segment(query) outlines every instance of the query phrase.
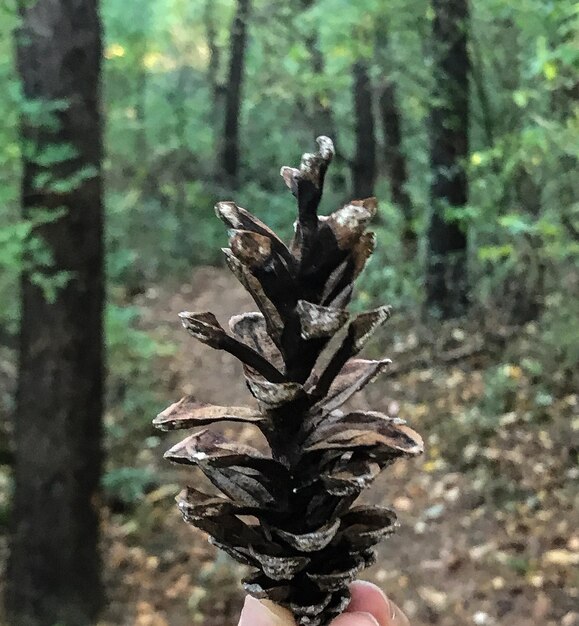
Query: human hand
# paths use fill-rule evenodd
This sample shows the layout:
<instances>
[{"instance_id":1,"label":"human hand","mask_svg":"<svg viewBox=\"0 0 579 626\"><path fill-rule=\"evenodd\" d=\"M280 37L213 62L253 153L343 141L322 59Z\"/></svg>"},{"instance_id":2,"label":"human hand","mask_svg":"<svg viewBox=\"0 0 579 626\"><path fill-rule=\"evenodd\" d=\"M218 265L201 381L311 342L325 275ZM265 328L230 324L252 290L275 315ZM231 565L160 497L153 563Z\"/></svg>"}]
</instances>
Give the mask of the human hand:
<instances>
[{"instance_id":1,"label":"human hand","mask_svg":"<svg viewBox=\"0 0 579 626\"><path fill-rule=\"evenodd\" d=\"M356 581L350 585L351 601L344 613L331 622L331 626L410 626L409 621L397 606L392 603L376 585L362 581ZM248 596L243 607L238 626L295 626L295 622L290 612L268 601L260 601Z\"/></svg>"}]
</instances>

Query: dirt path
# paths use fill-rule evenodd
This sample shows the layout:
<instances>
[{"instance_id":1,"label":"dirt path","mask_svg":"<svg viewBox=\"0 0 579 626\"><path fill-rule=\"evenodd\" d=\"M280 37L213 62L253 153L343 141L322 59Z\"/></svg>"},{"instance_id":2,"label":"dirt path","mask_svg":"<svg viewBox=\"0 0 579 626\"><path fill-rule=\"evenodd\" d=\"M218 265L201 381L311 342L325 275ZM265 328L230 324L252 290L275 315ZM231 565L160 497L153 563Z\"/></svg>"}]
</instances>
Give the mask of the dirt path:
<instances>
[{"instance_id":1,"label":"dirt path","mask_svg":"<svg viewBox=\"0 0 579 626\"><path fill-rule=\"evenodd\" d=\"M368 493L371 501L394 505L399 515L400 531L380 548L378 563L363 576L378 583L406 610L414 626L437 624L444 626L475 625L554 626L579 624L576 567L579 562L579 544L576 488L577 471L572 468L572 431L577 428L577 396L569 395L554 400L538 419L524 373L514 365L515 400L483 428L477 420L476 406L484 395L484 370L493 366L492 359L479 356L456 361L444 367L424 367L390 379L386 375L356 400L356 405L400 414L424 436L428 452L418 461L402 461L385 472ZM109 515L105 521L108 579L111 602L102 626L234 626L243 595L237 583L243 569L215 552L202 535L183 524L171 497L192 475L171 468L159 458L173 439L164 436L148 452L161 478L160 483L129 516ZM219 404L249 402L239 366L231 356L199 345L182 332L176 314L182 310L212 310L225 326L231 315L255 309L242 288L222 270L200 268L176 296L152 292L142 303L146 312L144 323L158 338L170 340L179 346L169 364L162 362L168 404L186 393ZM394 359L421 340L395 318L380 342L385 353ZM251 438L251 431L243 430L237 436Z\"/></svg>"}]
</instances>

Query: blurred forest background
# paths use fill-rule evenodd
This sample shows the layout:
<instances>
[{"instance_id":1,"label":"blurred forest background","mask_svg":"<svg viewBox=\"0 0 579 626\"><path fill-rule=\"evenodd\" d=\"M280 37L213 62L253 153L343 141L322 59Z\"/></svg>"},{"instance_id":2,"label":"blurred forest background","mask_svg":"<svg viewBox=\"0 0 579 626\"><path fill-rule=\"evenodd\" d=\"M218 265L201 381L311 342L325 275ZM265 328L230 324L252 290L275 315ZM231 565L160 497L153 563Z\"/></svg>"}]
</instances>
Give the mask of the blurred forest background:
<instances>
[{"instance_id":1,"label":"blurred forest background","mask_svg":"<svg viewBox=\"0 0 579 626\"><path fill-rule=\"evenodd\" d=\"M0 574L13 626L96 623L112 626L223 626L236 623L242 595L237 582L241 570L183 524L171 498L188 478L161 460L169 441L151 430L150 420L180 393L223 404L245 398L241 375L229 358L190 343L175 315L181 310L215 310L222 319L253 307L223 267L220 249L227 237L211 209L217 200L234 199L288 238L295 211L278 172L281 165L295 165L319 133L333 137L337 150L322 203L328 213L353 197L378 196L377 251L361 278L355 306L391 303L396 314L371 350L394 359L393 369L358 400L408 419L428 444L423 459L389 470L373 491L398 509L402 526L368 574L400 603L415 625L578 624L577 464L579 327L579 12L574 0L480 0L468 6L464 0L100 0L5 0L0 3L0 453ZM107 374L103 385L103 343Z\"/></svg>"}]
</instances>

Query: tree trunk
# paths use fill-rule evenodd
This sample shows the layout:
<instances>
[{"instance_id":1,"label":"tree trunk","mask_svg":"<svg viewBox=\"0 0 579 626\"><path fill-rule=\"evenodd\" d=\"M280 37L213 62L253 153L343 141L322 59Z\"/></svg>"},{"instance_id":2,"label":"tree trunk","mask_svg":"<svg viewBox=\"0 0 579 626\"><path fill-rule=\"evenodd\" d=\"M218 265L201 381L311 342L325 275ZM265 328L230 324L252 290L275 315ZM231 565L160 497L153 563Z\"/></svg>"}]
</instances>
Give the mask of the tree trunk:
<instances>
[{"instance_id":1,"label":"tree trunk","mask_svg":"<svg viewBox=\"0 0 579 626\"><path fill-rule=\"evenodd\" d=\"M366 198L374 195L374 187L376 179L376 146L372 100L372 88L366 61L359 61L354 64L353 71L353 90L355 118L355 137L356 147L354 159L352 163L353 192L354 198Z\"/></svg>"},{"instance_id":2,"label":"tree trunk","mask_svg":"<svg viewBox=\"0 0 579 626\"><path fill-rule=\"evenodd\" d=\"M416 251L416 236L412 222L413 218L410 197L406 190L408 179L407 161L402 148L402 117L398 101L397 85L391 77L392 71L390 64L391 55L389 49L388 26L386 19L382 19L378 25L377 44L378 57L383 73L378 99L379 113L381 120L384 143L384 155L385 167L390 187L392 201L401 211L404 219L403 236L406 250L413 259Z\"/></svg>"},{"instance_id":3,"label":"tree trunk","mask_svg":"<svg viewBox=\"0 0 579 626\"><path fill-rule=\"evenodd\" d=\"M181 65L177 73L177 82L171 99L174 104L174 108L176 123L176 131L175 142L178 147L172 158L172 169L174 180L173 184L174 190L174 206L176 221L179 226L176 232L174 249L179 257L188 259L192 252L190 236L190 230L187 226L187 213L188 209L187 186L192 177L189 171L191 163L194 158L188 145L184 131L188 123L187 100L192 92L192 69L186 65Z\"/></svg>"},{"instance_id":4,"label":"tree trunk","mask_svg":"<svg viewBox=\"0 0 579 626\"><path fill-rule=\"evenodd\" d=\"M21 322L19 375L14 433L15 453L12 550L9 561L6 604L13 624L20 626L81 626L93 624L103 601L98 548L98 491L101 467L101 425L103 386L103 343L102 320L104 288L103 266L102 145L100 98L101 29L97 0L38 0L22 10L22 25L17 37L17 61L25 98L32 103L22 120L23 157L22 206L25 219L41 210L53 219L33 232L51 253L54 263L50 270L31 269L23 273L21 285ZM69 276L68 282L49 297L38 284L64 274ZM61 159L38 159L39 155L64 153L74 149ZM53 110L52 124L40 110Z\"/></svg>"},{"instance_id":5,"label":"tree trunk","mask_svg":"<svg viewBox=\"0 0 579 626\"><path fill-rule=\"evenodd\" d=\"M225 119L221 162L223 171L231 182L235 184L239 176L239 125L242 97L242 88L244 69L244 62L247 34L247 25L250 8L250 0L237 0L237 10L231 27L230 46L229 73L225 106Z\"/></svg>"},{"instance_id":6,"label":"tree trunk","mask_svg":"<svg viewBox=\"0 0 579 626\"><path fill-rule=\"evenodd\" d=\"M519 245L518 254L519 260L511 270L505 279L500 299L502 307L508 310L511 323L520 324L525 324L539 317L543 306L545 279L547 269L540 235L535 232L527 232L523 237L524 245ZM513 178L513 187L521 205L535 224L540 218L542 209L542 188L524 167L519 167Z\"/></svg>"},{"instance_id":7,"label":"tree trunk","mask_svg":"<svg viewBox=\"0 0 579 626\"><path fill-rule=\"evenodd\" d=\"M347 175L348 161L341 151L339 142L338 129L330 100L329 90L325 87L320 87L315 90L313 97L313 114L310 120L312 134L314 138L323 135L330 137L334 143L335 153L334 161L337 166L330 174L334 190L343 192L347 185ZM316 24L307 33L304 40L306 48L310 56L311 68L316 81L324 82L326 71L325 59L320 47L320 39ZM316 0L302 0L302 6L305 11L311 9Z\"/></svg>"},{"instance_id":8,"label":"tree trunk","mask_svg":"<svg viewBox=\"0 0 579 626\"><path fill-rule=\"evenodd\" d=\"M398 106L396 85L387 78L382 87L379 98L379 104L385 147L384 154L386 170L390 185L392 202L401 210L404 220L403 238L405 243L414 247L416 236L412 222L412 213L410 197L406 190L408 179L406 159L402 149L402 124L400 111Z\"/></svg>"},{"instance_id":9,"label":"tree trunk","mask_svg":"<svg viewBox=\"0 0 579 626\"><path fill-rule=\"evenodd\" d=\"M135 109L137 124L138 124L135 144L137 157L141 166L146 165L149 153L147 146L146 119L146 100L148 76L145 67L140 67L137 72L136 77L136 87L135 94L136 100Z\"/></svg>"},{"instance_id":10,"label":"tree trunk","mask_svg":"<svg viewBox=\"0 0 579 626\"><path fill-rule=\"evenodd\" d=\"M314 116L312 121L314 138L320 135L325 135L331 137L335 146L337 141L335 124L332 110L322 88L315 91L313 104ZM322 80L325 74L325 64L324 57L319 47L319 38L317 30L311 30L305 37L305 45L310 57L312 71L318 80ZM302 6L305 11L311 9L314 4L315 0L302 0Z\"/></svg>"},{"instance_id":11,"label":"tree trunk","mask_svg":"<svg viewBox=\"0 0 579 626\"><path fill-rule=\"evenodd\" d=\"M204 9L204 20L205 30L209 52L209 61L207 71L207 75L211 90L212 102L212 119L215 126L221 110L221 87L219 84L219 71L221 63L221 50L217 41L217 29L215 21L214 6L213 0L207 0Z\"/></svg>"},{"instance_id":12,"label":"tree trunk","mask_svg":"<svg viewBox=\"0 0 579 626\"><path fill-rule=\"evenodd\" d=\"M323 89L317 91L314 97L314 102L313 133L315 137L322 135L331 137L336 145L338 140L336 126L332 109L327 97ZM324 58L318 47L318 40L317 36L313 36L306 39L306 45L310 54L312 63L312 69L315 75L321 80L325 72Z\"/></svg>"},{"instance_id":13,"label":"tree trunk","mask_svg":"<svg viewBox=\"0 0 579 626\"><path fill-rule=\"evenodd\" d=\"M469 58L467 49L468 15L467 0L433 0L434 16L433 27L435 82L431 112L430 153L432 180L430 192L431 214L428 236L428 253L426 287L428 308L447 318L463 314L466 310L468 289L467 274L467 233L456 220L445 216L447 208L459 208L465 206L468 196L468 185L464 163L468 154L469 98Z\"/></svg>"}]
</instances>

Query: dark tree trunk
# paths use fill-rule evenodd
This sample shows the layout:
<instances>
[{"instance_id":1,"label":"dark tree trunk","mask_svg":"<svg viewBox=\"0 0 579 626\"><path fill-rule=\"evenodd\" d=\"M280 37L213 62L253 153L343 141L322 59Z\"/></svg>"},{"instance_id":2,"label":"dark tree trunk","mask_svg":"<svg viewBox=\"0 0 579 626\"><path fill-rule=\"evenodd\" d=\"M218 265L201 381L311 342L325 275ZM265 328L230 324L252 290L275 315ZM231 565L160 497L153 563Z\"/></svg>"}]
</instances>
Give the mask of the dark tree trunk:
<instances>
[{"instance_id":1,"label":"dark tree trunk","mask_svg":"<svg viewBox=\"0 0 579 626\"><path fill-rule=\"evenodd\" d=\"M372 88L367 63L359 60L353 67L353 91L355 118L355 138L356 146L354 159L352 163L353 195L357 198L366 198L374 195L374 187L377 173L376 160L376 145L372 97Z\"/></svg>"},{"instance_id":2,"label":"dark tree trunk","mask_svg":"<svg viewBox=\"0 0 579 626\"><path fill-rule=\"evenodd\" d=\"M348 161L340 149L338 133L338 129L330 100L329 90L325 87L319 87L315 92L313 98L313 114L310 121L313 138L323 135L330 137L333 141L336 153L335 161L339 168L330 173L334 190L344 191L347 185L347 173ZM316 80L321 82L325 79L326 68L325 59L320 47L319 34L318 30L311 30L305 37L305 45L310 57L311 68ZM307 11L314 5L315 0L302 0L302 7Z\"/></svg>"},{"instance_id":3,"label":"dark tree trunk","mask_svg":"<svg viewBox=\"0 0 579 626\"><path fill-rule=\"evenodd\" d=\"M413 218L410 197L406 190L408 179L407 161L402 148L402 116L399 106L397 85L390 76L391 72L388 31L388 26L385 20L379 25L377 39L377 48L379 61L382 67L383 77L379 92L378 104L384 142L384 158L386 173L389 181L392 201L401 211L404 219L403 238L407 251L414 255L416 247L416 236L412 222Z\"/></svg>"},{"instance_id":4,"label":"dark tree trunk","mask_svg":"<svg viewBox=\"0 0 579 626\"><path fill-rule=\"evenodd\" d=\"M469 98L469 58L467 49L468 19L468 0L433 0L434 16L433 28L435 83L431 113L430 152L432 179L430 192L431 204L431 215L428 233L428 253L426 287L428 308L447 318L463 314L466 310L468 289L467 274L467 233L456 220L445 217L446 208L462 208L468 199L468 185L464 163L468 154Z\"/></svg>"},{"instance_id":5,"label":"dark tree trunk","mask_svg":"<svg viewBox=\"0 0 579 626\"><path fill-rule=\"evenodd\" d=\"M239 125L242 97L242 87L244 71L244 60L246 47L247 29L250 7L250 0L237 0L237 10L231 27L230 46L229 73L226 95L224 129L221 162L223 171L232 183L237 182L239 174Z\"/></svg>"},{"instance_id":6,"label":"dark tree trunk","mask_svg":"<svg viewBox=\"0 0 579 626\"><path fill-rule=\"evenodd\" d=\"M138 162L142 164L147 162L148 154L146 128L146 104L147 84L148 80L147 71L141 66L136 76L136 88L135 92L136 100L135 110L137 123L138 123L136 141L135 143Z\"/></svg>"},{"instance_id":7,"label":"dark tree trunk","mask_svg":"<svg viewBox=\"0 0 579 626\"><path fill-rule=\"evenodd\" d=\"M314 96L314 101L313 106L314 110L313 123L313 129L315 137L322 135L331 137L336 145L338 140L336 126L332 109L327 96L321 88ZM306 40L306 45L310 54L312 63L312 68L315 75L321 79L324 75L325 71L325 65L323 56L319 48L318 37L311 37Z\"/></svg>"},{"instance_id":8,"label":"dark tree trunk","mask_svg":"<svg viewBox=\"0 0 579 626\"><path fill-rule=\"evenodd\" d=\"M416 238L412 223L412 214L410 198L406 190L408 179L406 159L402 149L402 123L400 110L398 106L396 85L392 81L387 79L380 90L379 105L385 147L384 154L386 170L390 186L392 202L401 209L404 219L404 226L403 237L405 242L409 244L414 243Z\"/></svg>"},{"instance_id":9,"label":"dark tree trunk","mask_svg":"<svg viewBox=\"0 0 579 626\"><path fill-rule=\"evenodd\" d=\"M103 601L98 548L98 493L101 465L101 424L103 385L103 343L102 320L104 285L103 270L102 143L100 104L101 27L98 14L98 0L38 0L23 10L21 30L17 33L17 60L25 97L38 104L22 118L23 155L22 205L25 219L40 209L55 218L34 231L53 255L53 269L25 271L22 278L19 379L14 429L15 451L13 518L14 529L7 581L7 607L13 624L20 626L92 625ZM68 282L49 299L37 284L41 270L46 280L65 271L70 274ZM35 155L72 146L75 156L42 166ZM36 110L41 106L55 111L52 125Z\"/></svg>"},{"instance_id":10,"label":"dark tree trunk","mask_svg":"<svg viewBox=\"0 0 579 626\"><path fill-rule=\"evenodd\" d=\"M219 113L221 110L221 87L219 84L219 71L221 63L221 50L217 42L217 29L215 21L214 6L213 0L207 0L204 12L204 21L208 47L209 51L209 62L207 70L207 75L211 90L212 100L212 117L214 124L219 118Z\"/></svg>"},{"instance_id":11,"label":"dark tree trunk","mask_svg":"<svg viewBox=\"0 0 579 626\"><path fill-rule=\"evenodd\" d=\"M318 89L314 95L313 110L314 108L314 115L312 120L314 137L321 135L325 135L331 137L335 146L337 139L333 113L323 89ZM310 57L312 70L314 75L321 80L325 74L325 60L319 46L319 38L317 30L313 30L308 33L305 38L305 45ZM309 10L314 4L314 0L302 0L302 5L305 10Z\"/></svg>"},{"instance_id":12,"label":"dark tree trunk","mask_svg":"<svg viewBox=\"0 0 579 626\"><path fill-rule=\"evenodd\" d=\"M542 246L541 236L536 233L530 232L523 236L524 245L519 246L518 254L520 261L510 271L503 284L503 291L500 295L500 300L502 307L508 310L511 323L524 324L536 319L542 311L545 281L546 267ZM542 190L538 182L521 166L514 176L513 187L520 204L535 223L540 219L542 207Z\"/></svg>"},{"instance_id":13,"label":"dark tree trunk","mask_svg":"<svg viewBox=\"0 0 579 626\"><path fill-rule=\"evenodd\" d=\"M190 67L182 64L177 73L177 82L171 98L174 106L175 120L175 142L178 147L173 155L171 168L174 176L173 186L175 194L173 200L176 220L180 227L176 230L175 245L175 250L180 257L187 258L191 253L190 230L187 226L187 212L188 208L187 189L188 181L192 180L194 176L190 171L194 158L188 145L185 132L188 122L187 101L193 89L192 80L192 71Z\"/></svg>"}]
</instances>

